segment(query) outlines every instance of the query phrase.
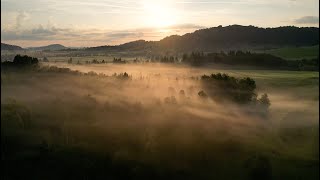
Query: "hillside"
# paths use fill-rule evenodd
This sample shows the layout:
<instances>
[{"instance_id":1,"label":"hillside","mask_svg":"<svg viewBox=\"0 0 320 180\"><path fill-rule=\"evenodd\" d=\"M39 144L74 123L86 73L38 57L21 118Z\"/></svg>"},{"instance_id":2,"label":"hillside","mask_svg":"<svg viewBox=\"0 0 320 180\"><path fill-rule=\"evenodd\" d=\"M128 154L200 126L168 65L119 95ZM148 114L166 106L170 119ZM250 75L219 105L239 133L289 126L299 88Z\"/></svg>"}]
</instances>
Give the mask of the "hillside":
<instances>
[{"instance_id":1,"label":"hillside","mask_svg":"<svg viewBox=\"0 0 320 180\"><path fill-rule=\"evenodd\" d=\"M302 46L315 45L319 43L319 28L306 28L290 27L266 28L260 28L252 26L248 26L232 25L233 26L222 27L222 26L195 31L194 33L187 34L183 36L177 36L169 37L164 39L159 42L160 47L165 48L174 49L179 51L183 51L198 50L207 51L229 49L249 49L277 47L288 46Z\"/></svg>"},{"instance_id":2,"label":"hillside","mask_svg":"<svg viewBox=\"0 0 320 180\"><path fill-rule=\"evenodd\" d=\"M50 44L52 45L37 47L32 47L28 48L28 50L43 51L53 51L60 50L68 48L60 44Z\"/></svg>"},{"instance_id":3,"label":"hillside","mask_svg":"<svg viewBox=\"0 0 320 180\"><path fill-rule=\"evenodd\" d=\"M25 50L19 46L6 44L5 43L1 43L1 50L11 50L9 51L14 50Z\"/></svg>"},{"instance_id":4,"label":"hillside","mask_svg":"<svg viewBox=\"0 0 320 180\"><path fill-rule=\"evenodd\" d=\"M136 40L138 41L134 41L126 43L116 46L108 46L110 45L94 47L86 48L87 51L137 51L144 50L148 48L152 47L152 45L158 43L154 41Z\"/></svg>"},{"instance_id":5,"label":"hillside","mask_svg":"<svg viewBox=\"0 0 320 180\"><path fill-rule=\"evenodd\" d=\"M232 25L224 27L221 26L198 30L192 33L189 33L181 36L175 35L167 37L159 41L152 41L150 42L141 40L128 43L117 46L103 46L91 48L87 48L87 50L102 50L107 51L112 50L120 50L129 51L146 50L154 52L162 51L160 52L169 51L178 52L201 51L208 51L235 50L233 49L242 50L266 49L285 47L302 46L311 46L319 44L319 28L313 27L304 27L302 28L290 26L286 27L268 28L262 28L251 26Z\"/></svg>"}]
</instances>

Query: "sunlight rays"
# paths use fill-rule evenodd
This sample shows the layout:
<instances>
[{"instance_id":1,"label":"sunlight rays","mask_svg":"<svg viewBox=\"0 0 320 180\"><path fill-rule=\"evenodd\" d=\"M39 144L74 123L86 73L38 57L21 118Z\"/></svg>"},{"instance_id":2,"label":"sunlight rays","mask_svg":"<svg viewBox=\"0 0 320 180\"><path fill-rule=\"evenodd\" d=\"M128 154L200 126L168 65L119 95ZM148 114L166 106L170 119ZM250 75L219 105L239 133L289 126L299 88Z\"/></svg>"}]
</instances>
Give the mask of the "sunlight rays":
<instances>
[{"instance_id":1,"label":"sunlight rays","mask_svg":"<svg viewBox=\"0 0 320 180\"><path fill-rule=\"evenodd\" d=\"M177 13L172 4L169 3L169 1L151 1L143 0L142 2L143 8L145 12L145 21L146 25L155 27L159 28L168 26L173 25L178 22L177 21Z\"/></svg>"}]
</instances>

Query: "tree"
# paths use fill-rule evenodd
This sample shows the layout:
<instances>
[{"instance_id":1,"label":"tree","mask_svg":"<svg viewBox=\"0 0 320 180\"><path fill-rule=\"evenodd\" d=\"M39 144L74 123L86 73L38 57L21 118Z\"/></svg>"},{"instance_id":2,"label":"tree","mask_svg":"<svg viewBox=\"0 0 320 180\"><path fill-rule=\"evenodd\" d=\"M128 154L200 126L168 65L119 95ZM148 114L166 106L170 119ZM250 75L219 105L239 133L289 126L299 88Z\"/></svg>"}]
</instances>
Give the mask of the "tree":
<instances>
[{"instance_id":1,"label":"tree","mask_svg":"<svg viewBox=\"0 0 320 180\"><path fill-rule=\"evenodd\" d=\"M184 90L180 90L179 93L180 97L184 98L185 96L185 91Z\"/></svg>"},{"instance_id":2,"label":"tree","mask_svg":"<svg viewBox=\"0 0 320 180\"><path fill-rule=\"evenodd\" d=\"M185 62L188 60L188 54L184 53L182 57L182 61Z\"/></svg>"},{"instance_id":3,"label":"tree","mask_svg":"<svg viewBox=\"0 0 320 180\"><path fill-rule=\"evenodd\" d=\"M170 96L172 97L166 97L164 100L165 103L168 104L177 104L177 100L176 100L175 96Z\"/></svg>"},{"instance_id":4,"label":"tree","mask_svg":"<svg viewBox=\"0 0 320 180\"><path fill-rule=\"evenodd\" d=\"M269 108L269 107L271 104L267 94L266 93L262 95L260 99L258 99L258 101L259 103L267 108Z\"/></svg>"},{"instance_id":5,"label":"tree","mask_svg":"<svg viewBox=\"0 0 320 180\"><path fill-rule=\"evenodd\" d=\"M68 61L68 64L72 64L72 59L71 57Z\"/></svg>"},{"instance_id":6,"label":"tree","mask_svg":"<svg viewBox=\"0 0 320 180\"><path fill-rule=\"evenodd\" d=\"M255 91L256 87L255 81L249 77L245 78L237 79L239 78L232 77L226 74L216 73L218 74L204 75L201 78L201 79L205 87L209 94L209 95L218 100L221 99L227 99L240 103L248 103L253 101L253 100L256 95Z\"/></svg>"},{"instance_id":7,"label":"tree","mask_svg":"<svg viewBox=\"0 0 320 180\"><path fill-rule=\"evenodd\" d=\"M122 63L122 64L126 63L126 61L121 59L122 58L114 58L113 61L113 63Z\"/></svg>"},{"instance_id":8,"label":"tree","mask_svg":"<svg viewBox=\"0 0 320 180\"><path fill-rule=\"evenodd\" d=\"M199 97L203 98L207 98L209 96L202 90L198 92Z\"/></svg>"},{"instance_id":9,"label":"tree","mask_svg":"<svg viewBox=\"0 0 320 180\"><path fill-rule=\"evenodd\" d=\"M19 66L34 65L38 64L38 62L39 62L37 58L27 56L27 55L22 56L18 54L18 55L15 56L13 62L13 64Z\"/></svg>"}]
</instances>

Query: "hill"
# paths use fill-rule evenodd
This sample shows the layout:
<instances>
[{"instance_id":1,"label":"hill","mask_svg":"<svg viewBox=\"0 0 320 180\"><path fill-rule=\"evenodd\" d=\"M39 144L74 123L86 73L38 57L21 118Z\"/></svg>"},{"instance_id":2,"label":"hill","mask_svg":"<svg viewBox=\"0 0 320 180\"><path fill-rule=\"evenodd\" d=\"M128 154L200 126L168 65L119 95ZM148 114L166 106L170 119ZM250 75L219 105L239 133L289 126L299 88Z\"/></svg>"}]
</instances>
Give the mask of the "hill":
<instances>
[{"instance_id":1,"label":"hill","mask_svg":"<svg viewBox=\"0 0 320 180\"><path fill-rule=\"evenodd\" d=\"M52 45L37 47L29 47L28 50L43 51L53 51L66 49L68 48L60 44L50 44Z\"/></svg>"},{"instance_id":2,"label":"hill","mask_svg":"<svg viewBox=\"0 0 320 180\"><path fill-rule=\"evenodd\" d=\"M9 51L14 50L25 50L19 46L6 44L5 43L1 43L1 50L11 50Z\"/></svg>"},{"instance_id":3,"label":"hill","mask_svg":"<svg viewBox=\"0 0 320 180\"><path fill-rule=\"evenodd\" d=\"M292 26L272 28L262 28L251 26L231 25L224 27L221 26L198 30L192 33L189 33L181 36L177 35L170 36L158 41L147 41L141 40L119 45L120 46L103 46L91 48L87 48L87 50L104 50L102 51L118 50L137 51L146 50L154 52L169 52L167 51L178 52L203 51L207 51L211 52L214 51L245 50L267 49L284 47L303 46L313 46L319 44L319 28L313 27L301 27L301 28Z\"/></svg>"},{"instance_id":4,"label":"hill","mask_svg":"<svg viewBox=\"0 0 320 180\"><path fill-rule=\"evenodd\" d=\"M85 49L88 51L138 51L147 49L148 47L150 48L152 44L156 44L156 42L141 40L136 40L138 41L134 41L126 43L116 46L111 46L107 45L105 46L91 47Z\"/></svg>"},{"instance_id":5,"label":"hill","mask_svg":"<svg viewBox=\"0 0 320 180\"><path fill-rule=\"evenodd\" d=\"M226 50L237 49L251 49L276 47L291 46L302 46L315 45L319 44L319 28L307 28L289 27L267 28L261 28L252 26L248 26L232 25L233 26L222 27L222 26L199 30L182 36L174 36L168 37L164 39L159 42L161 48L165 48L174 49L180 51L189 51L193 50L210 51Z\"/></svg>"}]
</instances>

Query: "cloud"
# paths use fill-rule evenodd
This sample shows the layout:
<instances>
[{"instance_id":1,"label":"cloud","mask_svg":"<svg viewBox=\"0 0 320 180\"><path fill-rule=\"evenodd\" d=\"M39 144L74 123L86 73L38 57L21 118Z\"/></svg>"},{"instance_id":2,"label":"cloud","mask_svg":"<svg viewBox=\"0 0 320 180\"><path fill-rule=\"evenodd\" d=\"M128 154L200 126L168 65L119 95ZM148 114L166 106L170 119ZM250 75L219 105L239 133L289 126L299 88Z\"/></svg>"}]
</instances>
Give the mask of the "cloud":
<instances>
[{"instance_id":1,"label":"cloud","mask_svg":"<svg viewBox=\"0 0 320 180\"><path fill-rule=\"evenodd\" d=\"M16 28L20 28L24 21L30 18L30 15L27 13L23 11L24 12L20 11L17 16L16 19Z\"/></svg>"},{"instance_id":2,"label":"cloud","mask_svg":"<svg viewBox=\"0 0 320 180\"><path fill-rule=\"evenodd\" d=\"M113 41L118 40L120 41L125 38L142 38L144 33L136 30L130 31L109 31L105 30L87 29L74 29L68 28L46 27L46 28L40 25L38 27L30 29L21 30L13 28L9 29L1 29L1 36L2 40L26 40L30 41L49 40L57 40L80 41L103 41L107 43L112 40Z\"/></svg>"},{"instance_id":3,"label":"cloud","mask_svg":"<svg viewBox=\"0 0 320 180\"><path fill-rule=\"evenodd\" d=\"M121 31L117 32L113 32L105 34L108 36L106 37L113 38L119 38L134 37L139 37L137 38L143 37L144 33L143 35L143 32L136 32L124 31Z\"/></svg>"},{"instance_id":4,"label":"cloud","mask_svg":"<svg viewBox=\"0 0 320 180\"><path fill-rule=\"evenodd\" d=\"M23 41L25 45L29 42L29 46L33 46L33 44L39 44L39 42L56 42L66 42L64 44L73 44L73 46L87 46L88 43L94 46L105 45L116 45L121 44L132 41L143 39L148 41L155 40L159 40L167 36L176 34L180 35L205 27L194 24L181 24L175 25L168 27L159 29L153 28L145 28L122 30L121 31L113 30L100 29L88 28L84 29L72 27L68 28L63 28L57 27L50 22L48 26L39 25L36 27L28 29L17 29L14 27L1 29L1 36L2 40L9 42L19 42Z\"/></svg>"},{"instance_id":5,"label":"cloud","mask_svg":"<svg viewBox=\"0 0 320 180\"><path fill-rule=\"evenodd\" d=\"M69 29L62 29L53 27L49 28L45 28L41 25L38 26L38 27L30 29L23 29L10 28L2 29L1 32L1 38L4 40L25 40L34 41L43 40L58 39L56 40L65 39L63 36L67 37L67 34L71 32L70 31Z\"/></svg>"},{"instance_id":6,"label":"cloud","mask_svg":"<svg viewBox=\"0 0 320 180\"><path fill-rule=\"evenodd\" d=\"M302 17L298 19L294 20L294 23L299 24L319 24L319 17L315 16L305 16L303 17Z\"/></svg>"},{"instance_id":7,"label":"cloud","mask_svg":"<svg viewBox=\"0 0 320 180\"><path fill-rule=\"evenodd\" d=\"M40 27L31 30L31 33L37 35L41 35L48 36L55 35L57 31L57 29L46 29L42 27L44 26L40 25L38 26Z\"/></svg>"},{"instance_id":8,"label":"cloud","mask_svg":"<svg viewBox=\"0 0 320 180\"><path fill-rule=\"evenodd\" d=\"M179 24L177 25L169 26L169 28L176 29L202 29L206 27L204 26L202 26L194 24Z\"/></svg>"}]
</instances>

